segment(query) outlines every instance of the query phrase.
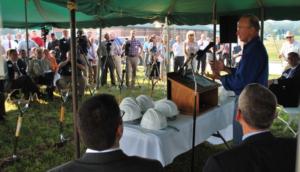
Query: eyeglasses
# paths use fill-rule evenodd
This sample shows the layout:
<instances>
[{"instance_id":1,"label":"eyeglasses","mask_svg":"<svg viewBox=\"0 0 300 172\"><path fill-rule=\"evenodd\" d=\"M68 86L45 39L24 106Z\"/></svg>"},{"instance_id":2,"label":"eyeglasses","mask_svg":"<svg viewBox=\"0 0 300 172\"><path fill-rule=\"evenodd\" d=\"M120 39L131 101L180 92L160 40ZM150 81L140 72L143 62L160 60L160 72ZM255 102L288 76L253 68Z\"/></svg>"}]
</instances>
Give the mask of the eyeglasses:
<instances>
[{"instance_id":1,"label":"eyeglasses","mask_svg":"<svg viewBox=\"0 0 300 172\"><path fill-rule=\"evenodd\" d=\"M121 115L120 120L120 125L122 125L122 119L125 113L125 111L121 110L120 111L120 117Z\"/></svg>"},{"instance_id":2,"label":"eyeglasses","mask_svg":"<svg viewBox=\"0 0 300 172\"><path fill-rule=\"evenodd\" d=\"M192 34L190 35L188 36L195 36Z\"/></svg>"},{"instance_id":3,"label":"eyeglasses","mask_svg":"<svg viewBox=\"0 0 300 172\"><path fill-rule=\"evenodd\" d=\"M291 39L293 37L291 36L287 37L285 38L287 39Z\"/></svg>"}]
</instances>

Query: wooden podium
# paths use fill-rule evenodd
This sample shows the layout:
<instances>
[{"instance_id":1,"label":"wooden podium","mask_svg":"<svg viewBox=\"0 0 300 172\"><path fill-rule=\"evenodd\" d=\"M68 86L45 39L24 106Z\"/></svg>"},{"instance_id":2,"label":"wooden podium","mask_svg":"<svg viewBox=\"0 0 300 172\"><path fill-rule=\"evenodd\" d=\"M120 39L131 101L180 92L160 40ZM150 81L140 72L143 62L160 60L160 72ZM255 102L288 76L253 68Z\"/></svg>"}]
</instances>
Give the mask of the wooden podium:
<instances>
[{"instance_id":1,"label":"wooden podium","mask_svg":"<svg viewBox=\"0 0 300 172\"><path fill-rule=\"evenodd\" d=\"M184 114L193 115L195 97L195 87L194 80L190 81L186 81L186 80L179 77L177 73L173 72L167 74L167 98L175 102L181 114ZM217 107L218 105L218 87L221 86L221 85L206 78L197 74L196 74L198 79L204 81L208 81L208 83L212 83L214 85L206 86L200 85L197 80L197 84L196 115L198 116ZM189 80L191 80L193 74L189 74L191 75Z\"/></svg>"}]
</instances>

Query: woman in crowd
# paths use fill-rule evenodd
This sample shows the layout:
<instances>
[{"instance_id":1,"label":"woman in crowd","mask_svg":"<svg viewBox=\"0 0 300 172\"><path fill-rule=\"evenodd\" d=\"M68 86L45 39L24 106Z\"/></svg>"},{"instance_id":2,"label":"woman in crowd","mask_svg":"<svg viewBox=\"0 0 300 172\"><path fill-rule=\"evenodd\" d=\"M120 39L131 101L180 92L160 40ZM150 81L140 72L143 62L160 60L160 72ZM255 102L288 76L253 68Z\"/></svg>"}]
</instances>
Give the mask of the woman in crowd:
<instances>
[{"instance_id":1,"label":"woman in crowd","mask_svg":"<svg viewBox=\"0 0 300 172\"><path fill-rule=\"evenodd\" d=\"M56 88L56 82L60 77L60 75L58 73L59 68L58 67L55 57L56 52L53 50L50 51L50 53L48 49L44 49L43 52L43 59L50 61L50 66L53 72L54 72L54 77L53 84Z\"/></svg>"},{"instance_id":2,"label":"woman in crowd","mask_svg":"<svg viewBox=\"0 0 300 172\"><path fill-rule=\"evenodd\" d=\"M198 45L196 41L196 37L194 31L188 31L186 35L186 39L184 43L184 51L185 59L187 60L192 52L194 55L199 49ZM196 71L197 63L197 62L194 58L193 61L193 65L192 63L194 71ZM191 68L191 63L189 63L189 67L187 68Z\"/></svg>"},{"instance_id":3,"label":"woman in crowd","mask_svg":"<svg viewBox=\"0 0 300 172\"><path fill-rule=\"evenodd\" d=\"M161 83L164 84L164 77L167 64L167 57L170 52L171 48L170 44L169 46L169 50L168 52L167 36L165 35L162 36L162 41L159 47L159 55L161 55L162 59L162 61L160 63L160 71Z\"/></svg>"},{"instance_id":4,"label":"woman in crowd","mask_svg":"<svg viewBox=\"0 0 300 172\"><path fill-rule=\"evenodd\" d=\"M224 60L223 59L222 54L223 48L224 50L224 45L220 43L220 38L217 34L216 39L216 44L215 42L216 50L215 54L218 61L218 59Z\"/></svg>"},{"instance_id":5,"label":"woman in crowd","mask_svg":"<svg viewBox=\"0 0 300 172\"><path fill-rule=\"evenodd\" d=\"M149 71L150 75L149 75L152 80L152 82L154 78L158 78L160 76L159 74L160 68L160 64L159 59L163 59L160 57L159 50L159 42L157 42L157 37L155 34L151 36L150 42L148 46L148 51L150 54L149 63L150 61Z\"/></svg>"}]
</instances>

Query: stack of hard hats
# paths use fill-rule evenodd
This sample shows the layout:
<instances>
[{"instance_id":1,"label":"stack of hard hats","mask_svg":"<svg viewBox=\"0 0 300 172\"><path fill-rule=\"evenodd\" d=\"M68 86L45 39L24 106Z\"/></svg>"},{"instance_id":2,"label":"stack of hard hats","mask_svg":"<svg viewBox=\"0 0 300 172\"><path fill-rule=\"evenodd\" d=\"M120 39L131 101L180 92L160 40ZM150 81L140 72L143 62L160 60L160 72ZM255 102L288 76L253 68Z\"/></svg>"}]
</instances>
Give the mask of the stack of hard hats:
<instances>
[{"instance_id":1,"label":"stack of hard hats","mask_svg":"<svg viewBox=\"0 0 300 172\"><path fill-rule=\"evenodd\" d=\"M145 113L148 109L153 108L154 108L154 104L152 99L150 99L152 98L146 95L141 95L137 97L136 100L137 101L139 106L142 111L142 113Z\"/></svg>"},{"instance_id":2,"label":"stack of hard hats","mask_svg":"<svg viewBox=\"0 0 300 172\"><path fill-rule=\"evenodd\" d=\"M133 124L135 125L140 123L140 122L142 118L142 114L140 109L138 105L136 100L134 98L128 97L124 99L123 99L120 105L119 104L120 110L124 111L123 121L126 123Z\"/></svg>"},{"instance_id":3,"label":"stack of hard hats","mask_svg":"<svg viewBox=\"0 0 300 172\"><path fill-rule=\"evenodd\" d=\"M168 119L166 120L171 120L169 121L175 120L177 116L179 113L177 106L173 101L165 99L159 101L155 104L155 108L161 111L163 115Z\"/></svg>"},{"instance_id":4,"label":"stack of hard hats","mask_svg":"<svg viewBox=\"0 0 300 172\"><path fill-rule=\"evenodd\" d=\"M151 108L147 110L143 117L141 122L141 126L147 129L149 129L158 130L163 129L167 127L167 122L165 117L162 113L162 112L156 109L152 108Z\"/></svg>"}]
</instances>

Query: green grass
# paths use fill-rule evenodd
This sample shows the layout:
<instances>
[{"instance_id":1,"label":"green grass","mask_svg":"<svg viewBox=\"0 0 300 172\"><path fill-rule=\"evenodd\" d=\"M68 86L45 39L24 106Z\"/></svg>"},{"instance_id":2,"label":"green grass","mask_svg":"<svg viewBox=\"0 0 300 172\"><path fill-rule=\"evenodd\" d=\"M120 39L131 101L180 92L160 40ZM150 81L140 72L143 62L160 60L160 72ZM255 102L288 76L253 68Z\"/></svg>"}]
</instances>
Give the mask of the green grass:
<instances>
[{"instance_id":1,"label":"green grass","mask_svg":"<svg viewBox=\"0 0 300 172\"><path fill-rule=\"evenodd\" d=\"M12 157L12 152L14 143L16 126L19 113L15 104L11 103L6 103L8 117L7 115L8 122L4 124L0 124L0 171L7 172L28 172L45 171L74 159L75 155L74 150L75 150L73 140L73 125L72 102L70 98L65 105L66 106L64 126L64 136L71 139L63 148L57 148L54 146L55 142L59 141L59 125L60 109L61 103L60 98L56 94L56 102L46 103L42 101L35 101L30 104L30 108L26 111L24 115L18 147L18 155L23 155L24 157L21 161L16 163L13 165L5 162L5 160ZM195 158L195 171L201 171L208 157L218 152L226 149L226 145L212 145L207 142L204 142L196 147ZM165 172L180 172L189 171L190 167L191 150L175 158L173 163L165 167ZM123 92L123 98L128 97L136 97L139 95L144 94L149 95L151 86L146 81L144 84L142 79L143 75L142 72L138 72L138 78L141 88L128 89ZM294 136L290 131L283 132L284 125L280 120L275 120L271 130L276 136ZM155 90L153 96L154 101L167 97L163 85L155 86ZM106 93L114 95L118 98L119 91L114 88L100 88L96 93ZM79 106L86 99L90 97L87 91L85 97L79 101ZM85 152L85 147L81 142L81 154ZM277 78L276 74L269 77L272 78ZM292 128L296 128L295 123ZM138 70L142 71L141 66ZM288 119L287 115L283 116Z\"/></svg>"}]
</instances>

